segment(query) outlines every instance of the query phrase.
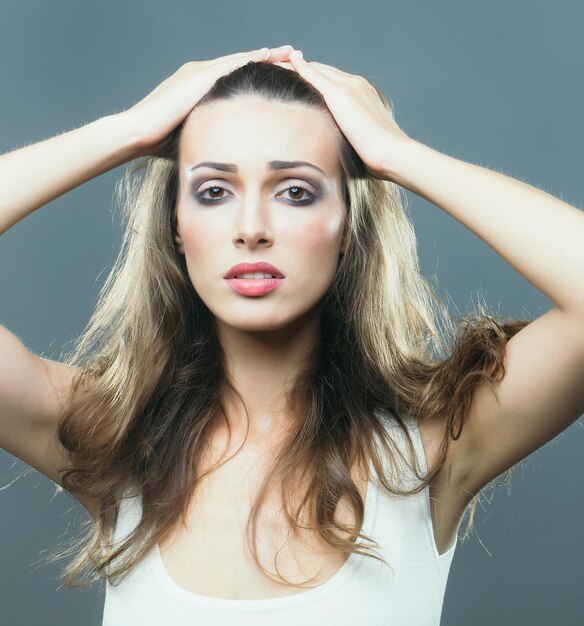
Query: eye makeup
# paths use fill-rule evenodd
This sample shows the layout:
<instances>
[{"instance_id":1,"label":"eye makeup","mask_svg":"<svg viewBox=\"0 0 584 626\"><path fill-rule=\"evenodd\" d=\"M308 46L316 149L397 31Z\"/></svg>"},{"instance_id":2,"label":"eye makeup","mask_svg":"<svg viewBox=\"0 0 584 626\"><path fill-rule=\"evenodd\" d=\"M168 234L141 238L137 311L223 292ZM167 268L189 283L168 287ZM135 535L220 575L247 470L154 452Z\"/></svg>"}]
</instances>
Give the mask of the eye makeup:
<instances>
[{"instance_id":1,"label":"eye makeup","mask_svg":"<svg viewBox=\"0 0 584 626\"><path fill-rule=\"evenodd\" d=\"M284 199L288 204L297 205L306 205L311 204L321 199L324 194L322 186L320 185L307 184L301 181L292 180L287 186L283 188L274 195L279 196L287 193L291 190L300 190L305 197L308 193L308 198L298 200L288 197ZM216 179L209 184L198 188L196 184L192 184L192 196L196 202L207 205L223 203L226 199L226 195L215 199L203 196L206 192L216 193L219 191L230 192L226 187L214 183L223 182L221 179Z\"/></svg>"}]
</instances>

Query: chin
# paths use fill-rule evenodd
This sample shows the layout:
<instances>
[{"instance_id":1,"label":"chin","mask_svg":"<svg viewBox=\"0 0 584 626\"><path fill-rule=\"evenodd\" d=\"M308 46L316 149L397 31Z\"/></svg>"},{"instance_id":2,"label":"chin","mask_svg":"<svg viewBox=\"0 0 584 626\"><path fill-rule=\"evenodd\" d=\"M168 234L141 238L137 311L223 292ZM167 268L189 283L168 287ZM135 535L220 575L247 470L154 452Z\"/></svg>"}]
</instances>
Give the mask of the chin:
<instances>
[{"instance_id":1,"label":"chin","mask_svg":"<svg viewBox=\"0 0 584 626\"><path fill-rule=\"evenodd\" d=\"M216 320L219 324L242 331L257 332L271 332L283 329L299 322L307 316L314 307L292 312L287 315L279 314L273 310L266 310L272 307L266 307L262 312L259 308L254 311L248 311L236 310L230 311L230 315L225 315L226 311L223 309L222 314L218 315L212 310Z\"/></svg>"},{"instance_id":2,"label":"chin","mask_svg":"<svg viewBox=\"0 0 584 626\"><path fill-rule=\"evenodd\" d=\"M244 319L240 318L225 320L227 319L215 318L222 325L235 330L249 332L270 332L277 331L287 326L289 324L278 320L250 319L248 318Z\"/></svg>"}]
</instances>

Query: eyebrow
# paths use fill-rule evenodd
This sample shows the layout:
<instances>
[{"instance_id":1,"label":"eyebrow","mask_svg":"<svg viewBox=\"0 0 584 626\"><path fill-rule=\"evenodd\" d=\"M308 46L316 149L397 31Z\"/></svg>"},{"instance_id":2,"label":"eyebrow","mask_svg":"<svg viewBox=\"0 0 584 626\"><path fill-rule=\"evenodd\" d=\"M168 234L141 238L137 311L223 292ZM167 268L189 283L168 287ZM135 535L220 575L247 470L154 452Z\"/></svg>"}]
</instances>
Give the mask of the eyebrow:
<instances>
[{"instance_id":1,"label":"eyebrow","mask_svg":"<svg viewBox=\"0 0 584 626\"><path fill-rule=\"evenodd\" d=\"M291 169L301 167L309 167L317 170L326 176L326 172L319 167L307 161L288 161L274 160L268 162L266 167L270 170L276 170ZM224 163L220 162L204 161L190 168L190 171L202 167L206 167L232 173L237 173L238 169L237 165L232 163Z\"/></svg>"}]
</instances>

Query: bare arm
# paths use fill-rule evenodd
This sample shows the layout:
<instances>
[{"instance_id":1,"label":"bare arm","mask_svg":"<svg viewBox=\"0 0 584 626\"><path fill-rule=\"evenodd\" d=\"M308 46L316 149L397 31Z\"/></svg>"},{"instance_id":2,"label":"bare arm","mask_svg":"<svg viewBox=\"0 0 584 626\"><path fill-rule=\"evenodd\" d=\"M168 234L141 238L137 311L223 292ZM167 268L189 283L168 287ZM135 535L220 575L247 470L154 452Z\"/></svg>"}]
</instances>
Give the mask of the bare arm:
<instances>
[{"instance_id":1,"label":"bare arm","mask_svg":"<svg viewBox=\"0 0 584 626\"><path fill-rule=\"evenodd\" d=\"M528 281L554 302L554 306L511 338L506 345L505 376L491 388L483 383L474 389L463 432L452 447L466 493L474 495L489 482L560 434L579 418L584 410L584 292L582 280L584 273L584 212L541 190L502 174L448 156L414 141L403 152L393 179L445 211L471 230L488 244Z\"/></svg>"},{"instance_id":2,"label":"bare arm","mask_svg":"<svg viewBox=\"0 0 584 626\"><path fill-rule=\"evenodd\" d=\"M134 158L139 155L137 141L122 115L111 115L99 119L84 126L40 142L0 155L0 235L37 209L54 199L90 180Z\"/></svg>"},{"instance_id":3,"label":"bare arm","mask_svg":"<svg viewBox=\"0 0 584 626\"><path fill-rule=\"evenodd\" d=\"M79 128L0 156L0 234L45 204L93 178L139 156L156 155L168 136L181 122L219 77L251 60L282 59L290 52L286 46L261 53L257 51L230 55L207 61L186 63L133 107L121 113L104 117ZM60 485L59 468L66 466L68 459L58 440L56 429L61 400L66 398L78 368L34 355L16 335L0 325L0 447L35 468ZM94 518L98 512L97 502L85 495L79 499Z\"/></svg>"},{"instance_id":4,"label":"bare arm","mask_svg":"<svg viewBox=\"0 0 584 626\"><path fill-rule=\"evenodd\" d=\"M286 58L290 50L287 45L267 50L237 53L211 60L187 62L143 99L131 108L121 113L106 116L79 128L0 156L0 234L43 205L89 180L139 156L156 154L170 132L178 126L217 79L249 61L269 60L278 61Z\"/></svg>"},{"instance_id":5,"label":"bare arm","mask_svg":"<svg viewBox=\"0 0 584 626\"><path fill-rule=\"evenodd\" d=\"M543 191L505 175L446 155L410 138L398 126L389 107L380 101L380 93L364 78L318 62L310 62L290 55L288 65L320 91L340 128L361 158L371 175L397 184L424 198L464 225L491 247L531 284L552 300L555 306L512 336L505 346L505 375L491 386L483 382L474 387L463 428L449 447L447 462L449 467L448 482L460 487L466 503L494 478L560 434L579 418L584 410L584 212Z\"/></svg>"},{"instance_id":6,"label":"bare arm","mask_svg":"<svg viewBox=\"0 0 584 626\"><path fill-rule=\"evenodd\" d=\"M37 209L83 183L138 156L138 143L133 136L133 126L121 115L104 117L79 128L0 156L0 234ZM39 357L28 350L18 337L0 324L0 447L33 467L60 485L61 479L58 469L66 465L67 456L56 437L56 420L59 410L59 400L65 395L77 368ZM97 504L90 498L80 495L79 499L92 516L97 515Z\"/></svg>"}]
</instances>

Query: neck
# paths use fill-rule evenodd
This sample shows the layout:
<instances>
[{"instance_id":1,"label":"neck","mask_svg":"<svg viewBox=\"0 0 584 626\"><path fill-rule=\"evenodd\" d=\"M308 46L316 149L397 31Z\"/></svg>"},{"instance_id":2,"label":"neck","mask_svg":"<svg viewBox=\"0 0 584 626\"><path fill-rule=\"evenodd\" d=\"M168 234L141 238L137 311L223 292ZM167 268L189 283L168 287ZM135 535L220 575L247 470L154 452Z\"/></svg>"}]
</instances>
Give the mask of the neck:
<instances>
[{"instance_id":1,"label":"neck","mask_svg":"<svg viewBox=\"0 0 584 626\"><path fill-rule=\"evenodd\" d=\"M241 397L229 388L222 389L222 401L233 432L245 435L249 419L248 441L265 441L291 423L292 418L291 409L288 405L286 395L308 363L320 341L320 315L313 311L292 324L273 331L246 331L227 326L217 320L217 334L225 355L226 376Z\"/></svg>"}]
</instances>

